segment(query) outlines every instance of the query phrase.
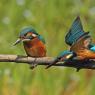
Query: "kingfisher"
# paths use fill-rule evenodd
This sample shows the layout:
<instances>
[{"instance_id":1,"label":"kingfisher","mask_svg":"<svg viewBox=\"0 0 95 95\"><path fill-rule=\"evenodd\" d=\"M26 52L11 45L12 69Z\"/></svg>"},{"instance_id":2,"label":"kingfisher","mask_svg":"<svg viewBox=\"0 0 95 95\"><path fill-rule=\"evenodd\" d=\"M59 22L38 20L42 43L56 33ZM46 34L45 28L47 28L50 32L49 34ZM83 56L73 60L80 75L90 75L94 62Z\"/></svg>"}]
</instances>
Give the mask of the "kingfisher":
<instances>
[{"instance_id":1,"label":"kingfisher","mask_svg":"<svg viewBox=\"0 0 95 95\"><path fill-rule=\"evenodd\" d=\"M37 33L35 29L31 27L25 27L27 28L22 29L17 40L13 45L17 45L18 43L23 42L24 48L26 52L27 56L36 58L41 57L45 57L46 56L46 52L45 39L44 39L42 35L41 37L41 35ZM38 65L35 63L33 65L32 63L31 69L32 69L36 66Z\"/></svg>"},{"instance_id":2,"label":"kingfisher","mask_svg":"<svg viewBox=\"0 0 95 95\"><path fill-rule=\"evenodd\" d=\"M60 61L63 61L63 63L67 62L69 60L74 60L72 59L79 60L85 60L83 61L91 59L95 59L95 46L92 42L91 36L90 36L89 32L84 32L84 30L82 24L82 23L79 16L74 20L74 21L68 33L66 34L65 39L66 44L70 46L70 50L64 51L60 54L61 55L57 57L54 62L50 64L50 65L45 68L47 68L51 67L54 63L55 64ZM64 59L65 57L65 61Z\"/></svg>"},{"instance_id":3,"label":"kingfisher","mask_svg":"<svg viewBox=\"0 0 95 95\"><path fill-rule=\"evenodd\" d=\"M85 32L83 28L83 27L80 17L79 16L77 17L76 18L73 23L68 33L66 34L65 39L65 43L70 46L70 47L83 37L84 39L85 36L89 36L90 38L90 40L92 40L91 36L90 36L89 32ZM93 51L94 53L95 51L95 44L92 43L94 42L90 41L90 44L88 46L89 50Z\"/></svg>"}]
</instances>

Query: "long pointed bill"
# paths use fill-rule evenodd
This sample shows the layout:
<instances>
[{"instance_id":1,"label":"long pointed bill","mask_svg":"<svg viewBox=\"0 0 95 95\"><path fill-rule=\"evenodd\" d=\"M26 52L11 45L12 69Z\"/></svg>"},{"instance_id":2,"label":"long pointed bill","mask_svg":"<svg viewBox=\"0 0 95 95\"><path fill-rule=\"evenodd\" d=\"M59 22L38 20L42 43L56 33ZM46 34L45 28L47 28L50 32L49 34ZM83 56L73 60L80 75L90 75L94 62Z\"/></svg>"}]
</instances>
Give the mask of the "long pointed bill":
<instances>
[{"instance_id":1,"label":"long pointed bill","mask_svg":"<svg viewBox=\"0 0 95 95\"><path fill-rule=\"evenodd\" d=\"M21 39L17 39L15 43L13 43L13 47L14 46L21 42Z\"/></svg>"},{"instance_id":2,"label":"long pointed bill","mask_svg":"<svg viewBox=\"0 0 95 95\"><path fill-rule=\"evenodd\" d=\"M30 39L23 39L22 42L26 42L31 40Z\"/></svg>"}]
</instances>

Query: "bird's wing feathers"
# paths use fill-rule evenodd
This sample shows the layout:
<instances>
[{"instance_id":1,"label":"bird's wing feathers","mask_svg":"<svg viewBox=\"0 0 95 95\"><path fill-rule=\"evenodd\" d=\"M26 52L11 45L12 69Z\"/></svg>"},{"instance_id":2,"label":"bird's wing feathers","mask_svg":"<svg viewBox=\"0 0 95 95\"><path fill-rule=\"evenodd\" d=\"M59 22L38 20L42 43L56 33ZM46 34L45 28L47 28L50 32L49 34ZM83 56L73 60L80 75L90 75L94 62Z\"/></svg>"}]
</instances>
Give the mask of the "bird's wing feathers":
<instances>
[{"instance_id":1,"label":"bird's wing feathers","mask_svg":"<svg viewBox=\"0 0 95 95\"><path fill-rule=\"evenodd\" d=\"M90 44L91 44L91 37L89 35L85 35L82 37L76 42L71 46L70 50L76 53L80 52L82 50L88 49Z\"/></svg>"},{"instance_id":2,"label":"bird's wing feathers","mask_svg":"<svg viewBox=\"0 0 95 95\"><path fill-rule=\"evenodd\" d=\"M70 45L70 46L78 40L80 36L84 34L83 28L82 25L80 18L81 17L77 17L73 23L69 31L65 37L65 40L66 44Z\"/></svg>"}]
</instances>

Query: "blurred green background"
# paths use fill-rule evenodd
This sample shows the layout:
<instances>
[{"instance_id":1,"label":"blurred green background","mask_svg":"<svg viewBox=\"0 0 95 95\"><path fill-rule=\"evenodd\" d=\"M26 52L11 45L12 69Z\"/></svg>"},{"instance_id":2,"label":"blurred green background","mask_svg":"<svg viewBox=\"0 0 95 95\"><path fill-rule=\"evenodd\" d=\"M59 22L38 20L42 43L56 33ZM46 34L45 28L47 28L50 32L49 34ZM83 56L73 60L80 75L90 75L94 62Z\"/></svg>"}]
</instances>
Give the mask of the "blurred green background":
<instances>
[{"instance_id":1,"label":"blurred green background","mask_svg":"<svg viewBox=\"0 0 95 95\"><path fill-rule=\"evenodd\" d=\"M23 27L32 25L41 35L43 35L46 40L47 51L47 55L50 56L57 56L58 53L69 48L68 47L65 43L64 40L65 35L68 31L71 25L75 18L79 15L81 18L84 28L85 32L90 30L92 36L94 39L95 29L95 0L0 0L0 54L14 54L25 55L24 48L23 50L22 44L17 45L16 47L12 47L12 45L16 40L20 31ZM0 95L95 95L95 91L94 93L95 87L95 71L89 70L81 70L80 72L76 72L75 69L71 68L57 67L53 67L47 70L44 69L44 66L39 66L35 69L33 71L29 69L29 66L25 64L5 63L1 63L0 66Z\"/></svg>"}]
</instances>

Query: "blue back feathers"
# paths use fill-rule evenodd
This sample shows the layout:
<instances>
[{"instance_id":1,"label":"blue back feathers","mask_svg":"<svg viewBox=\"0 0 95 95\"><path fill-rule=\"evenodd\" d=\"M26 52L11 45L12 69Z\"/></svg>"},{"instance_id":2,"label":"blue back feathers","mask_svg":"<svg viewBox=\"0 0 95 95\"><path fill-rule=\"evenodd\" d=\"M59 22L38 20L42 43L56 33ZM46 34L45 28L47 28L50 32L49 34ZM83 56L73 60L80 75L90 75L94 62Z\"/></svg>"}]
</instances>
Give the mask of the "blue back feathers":
<instances>
[{"instance_id":1,"label":"blue back feathers","mask_svg":"<svg viewBox=\"0 0 95 95\"><path fill-rule=\"evenodd\" d=\"M70 45L70 46L78 40L81 36L85 34L84 30L83 29L82 24L80 18L81 17L77 17L74 21L70 29L65 38L65 42L69 45ZM88 33L88 32L87 31L87 33Z\"/></svg>"},{"instance_id":2,"label":"blue back feathers","mask_svg":"<svg viewBox=\"0 0 95 95\"><path fill-rule=\"evenodd\" d=\"M93 52L95 52L95 44L90 43L92 44L89 45L89 49Z\"/></svg>"},{"instance_id":3,"label":"blue back feathers","mask_svg":"<svg viewBox=\"0 0 95 95\"><path fill-rule=\"evenodd\" d=\"M89 49L92 51L95 52L95 45Z\"/></svg>"}]
</instances>

